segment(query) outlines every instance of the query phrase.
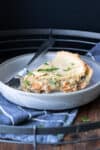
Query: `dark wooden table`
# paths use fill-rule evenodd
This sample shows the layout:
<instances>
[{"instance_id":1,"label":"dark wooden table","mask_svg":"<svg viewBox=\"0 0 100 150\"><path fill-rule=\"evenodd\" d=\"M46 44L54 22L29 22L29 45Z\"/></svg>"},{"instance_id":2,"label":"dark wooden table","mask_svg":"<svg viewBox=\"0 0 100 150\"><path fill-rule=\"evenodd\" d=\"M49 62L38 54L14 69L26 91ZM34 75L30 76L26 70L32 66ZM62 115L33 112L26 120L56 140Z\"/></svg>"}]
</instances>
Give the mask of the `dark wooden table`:
<instances>
[{"instance_id":1,"label":"dark wooden table","mask_svg":"<svg viewBox=\"0 0 100 150\"><path fill-rule=\"evenodd\" d=\"M99 121L100 119L100 97L97 98L97 99L90 103L84 106L80 107L79 112L74 124L78 124L82 122L83 122L83 118L85 117L86 118L90 121L94 122L95 121ZM53 145L37 145L37 149L40 150L100 150L100 140L95 140L91 142L88 141L83 143L71 144L57 146ZM0 150L33 150L33 146L32 145L20 144L14 144L4 143L0 143ZM79 136L81 138L92 137L96 137L100 136L100 129L95 129L97 130L93 130L88 132L80 133ZM65 138L67 140L72 140L73 136L74 135L66 135Z\"/></svg>"}]
</instances>

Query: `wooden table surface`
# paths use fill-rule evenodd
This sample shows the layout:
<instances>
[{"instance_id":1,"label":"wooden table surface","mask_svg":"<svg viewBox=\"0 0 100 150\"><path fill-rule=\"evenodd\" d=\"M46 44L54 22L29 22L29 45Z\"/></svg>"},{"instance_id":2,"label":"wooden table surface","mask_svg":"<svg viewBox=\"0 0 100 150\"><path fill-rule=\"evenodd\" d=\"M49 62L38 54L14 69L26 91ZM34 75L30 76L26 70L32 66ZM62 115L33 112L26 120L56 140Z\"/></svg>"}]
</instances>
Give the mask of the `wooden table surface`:
<instances>
[{"instance_id":1,"label":"wooden table surface","mask_svg":"<svg viewBox=\"0 0 100 150\"><path fill-rule=\"evenodd\" d=\"M78 115L75 121L75 124L78 124L83 121L82 118L85 117L89 119L89 121L100 121L100 97L97 98L97 99L90 103L84 106L80 107ZM100 140L96 140L96 141L82 143L74 144L62 145L58 146L52 145L37 145L37 149L40 150L100 150ZM0 143L0 150L32 150L34 149L32 145L20 144L14 144L4 143ZM81 133L79 134L80 138L92 137L96 136L100 136L100 129L96 129L98 130L88 131L90 132ZM72 135L66 135L65 138L67 140L72 140Z\"/></svg>"}]
</instances>

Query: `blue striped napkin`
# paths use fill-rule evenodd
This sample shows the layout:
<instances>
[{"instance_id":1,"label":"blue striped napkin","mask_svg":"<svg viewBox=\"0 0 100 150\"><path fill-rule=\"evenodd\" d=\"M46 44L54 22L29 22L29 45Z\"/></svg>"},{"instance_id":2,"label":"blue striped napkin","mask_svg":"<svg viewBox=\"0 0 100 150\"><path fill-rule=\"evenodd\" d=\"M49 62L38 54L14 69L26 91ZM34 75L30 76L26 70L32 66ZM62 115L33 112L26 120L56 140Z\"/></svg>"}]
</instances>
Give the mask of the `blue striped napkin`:
<instances>
[{"instance_id":1,"label":"blue striped napkin","mask_svg":"<svg viewBox=\"0 0 100 150\"><path fill-rule=\"evenodd\" d=\"M23 124L27 126L46 127L60 127L69 126L74 120L78 112L78 110L77 109L68 111L58 112L43 111L39 110L30 109L22 107L19 106L8 101L5 97L0 94L0 111L2 112L0 115L0 124L9 125L19 125ZM21 135L5 134L0 134L0 138L2 139L6 139L19 141L24 142L30 142L34 141L34 136ZM61 135L38 135L37 138L37 142L40 143L56 143L63 139L64 135L60 134Z\"/></svg>"}]
</instances>

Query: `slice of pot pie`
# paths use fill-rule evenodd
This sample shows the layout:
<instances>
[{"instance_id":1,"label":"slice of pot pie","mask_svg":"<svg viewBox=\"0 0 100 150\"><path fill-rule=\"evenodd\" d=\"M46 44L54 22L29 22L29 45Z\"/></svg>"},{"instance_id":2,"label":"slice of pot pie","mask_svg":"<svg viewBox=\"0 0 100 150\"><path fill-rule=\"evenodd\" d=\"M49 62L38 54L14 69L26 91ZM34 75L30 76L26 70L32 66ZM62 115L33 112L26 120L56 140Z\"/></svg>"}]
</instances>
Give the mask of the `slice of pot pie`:
<instances>
[{"instance_id":1,"label":"slice of pot pie","mask_svg":"<svg viewBox=\"0 0 100 150\"><path fill-rule=\"evenodd\" d=\"M49 62L47 62L43 64L36 69L31 72L30 72L21 79L21 89L25 91L40 93L49 93L57 91L62 92L70 92L79 90L85 88L89 83L91 79L93 72L92 68L81 59L79 54L63 51L59 51L53 60Z\"/></svg>"}]
</instances>

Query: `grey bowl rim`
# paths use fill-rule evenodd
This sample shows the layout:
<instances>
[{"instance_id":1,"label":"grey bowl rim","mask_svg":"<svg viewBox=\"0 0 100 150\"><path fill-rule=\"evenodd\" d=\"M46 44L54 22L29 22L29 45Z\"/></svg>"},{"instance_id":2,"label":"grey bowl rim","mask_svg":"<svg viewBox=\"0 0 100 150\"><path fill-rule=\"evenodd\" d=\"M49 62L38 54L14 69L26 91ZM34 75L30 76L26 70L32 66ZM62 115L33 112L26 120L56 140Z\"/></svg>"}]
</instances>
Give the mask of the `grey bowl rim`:
<instances>
[{"instance_id":1,"label":"grey bowl rim","mask_svg":"<svg viewBox=\"0 0 100 150\"><path fill-rule=\"evenodd\" d=\"M95 83L94 84L90 86L85 88L78 91L69 92L67 93L61 92L47 93L37 93L27 92L12 88L13 87L10 87L1 81L2 83L3 84L9 88L19 93L20 94L28 95L33 96L48 96L52 97L55 96L68 96L72 95L81 94L85 92L89 91L96 88L96 87L100 86L100 81ZM0 66L1 68L1 66L6 64L18 58L22 58L20 57L25 56L31 55L34 53L27 53L29 54L24 54L17 56L11 58L1 63ZM84 59L89 59L89 61L90 61L96 65L100 67L100 64L95 61L94 61L89 57L81 55L80 56ZM54 52L48 52L51 53L56 53Z\"/></svg>"}]
</instances>

